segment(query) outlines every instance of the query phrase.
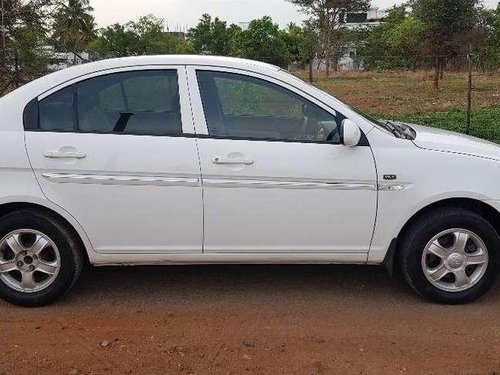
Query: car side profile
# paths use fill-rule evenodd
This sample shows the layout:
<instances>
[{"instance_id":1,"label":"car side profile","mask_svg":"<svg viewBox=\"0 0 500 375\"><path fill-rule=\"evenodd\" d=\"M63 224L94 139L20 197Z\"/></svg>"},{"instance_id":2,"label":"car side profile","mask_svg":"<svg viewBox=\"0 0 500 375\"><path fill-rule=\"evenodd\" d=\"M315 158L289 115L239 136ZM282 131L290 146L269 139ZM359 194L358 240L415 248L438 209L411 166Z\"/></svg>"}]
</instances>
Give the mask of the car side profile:
<instances>
[{"instance_id":1,"label":"car side profile","mask_svg":"<svg viewBox=\"0 0 500 375\"><path fill-rule=\"evenodd\" d=\"M242 59L200 56L152 56L107 60L69 68L35 80L0 99L0 295L8 302L25 306L48 305L69 291L86 264L99 265L206 264L215 263L344 263L385 265L390 272L400 274L416 292L434 301L444 303L466 303L484 294L494 283L500 263L500 146L460 134L414 125L371 119L331 96L272 65Z\"/></svg>"}]
</instances>

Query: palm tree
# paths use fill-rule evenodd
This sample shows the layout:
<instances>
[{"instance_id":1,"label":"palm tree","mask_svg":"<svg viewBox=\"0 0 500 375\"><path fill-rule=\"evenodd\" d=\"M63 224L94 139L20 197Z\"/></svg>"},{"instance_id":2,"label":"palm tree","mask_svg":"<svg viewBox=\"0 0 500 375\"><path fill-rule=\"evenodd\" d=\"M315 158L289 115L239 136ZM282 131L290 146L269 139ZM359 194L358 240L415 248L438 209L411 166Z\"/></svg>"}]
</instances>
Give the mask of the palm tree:
<instances>
[{"instance_id":1,"label":"palm tree","mask_svg":"<svg viewBox=\"0 0 500 375\"><path fill-rule=\"evenodd\" d=\"M76 61L76 54L83 51L87 46L94 34L95 26L94 18L91 13L93 9L89 4L89 0L69 0L67 1L61 1L54 17L54 31L53 38L56 42L58 46L62 47L75 53L75 63Z\"/></svg>"}]
</instances>

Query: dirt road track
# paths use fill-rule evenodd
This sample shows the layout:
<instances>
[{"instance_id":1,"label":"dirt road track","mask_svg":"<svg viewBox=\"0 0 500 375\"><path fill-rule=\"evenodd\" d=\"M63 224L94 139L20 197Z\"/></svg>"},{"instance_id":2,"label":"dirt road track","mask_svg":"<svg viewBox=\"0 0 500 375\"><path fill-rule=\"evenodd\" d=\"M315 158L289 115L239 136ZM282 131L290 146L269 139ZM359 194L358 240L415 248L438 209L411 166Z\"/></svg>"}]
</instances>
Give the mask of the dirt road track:
<instances>
[{"instance_id":1,"label":"dirt road track","mask_svg":"<svg viewBox=\"0 0 500 375\"><path fill-rule=\"evenodd\" d=\"M415 295L401 283L390 279L382 268L349 266L182 266L176 267L113 268L96 269L86 273L68 297L56 305L37 309L23 309L0 302L0 374L289 374L455 374L488 375L500 373L500 288L498 284L490 294L476 303L464 306L443 306L428 303Z\"/></svg>"}]
</instances>

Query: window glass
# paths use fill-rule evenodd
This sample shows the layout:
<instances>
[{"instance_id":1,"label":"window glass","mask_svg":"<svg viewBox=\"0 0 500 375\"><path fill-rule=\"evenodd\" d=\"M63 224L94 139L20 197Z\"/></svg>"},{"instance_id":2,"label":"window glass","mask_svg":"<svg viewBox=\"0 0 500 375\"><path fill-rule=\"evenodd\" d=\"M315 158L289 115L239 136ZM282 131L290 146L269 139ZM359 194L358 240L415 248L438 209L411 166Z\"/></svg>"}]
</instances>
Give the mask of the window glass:
<instances>
[{"instance_id":1,"label":"window glass","mask_svg":"<svg viewBox=\"0 0 500 375\"><path fill-rule=\"evenodd\" d=\"M179 91L176 71L141 71L118 73L102 76L84 81L77 85L77 94L79 130L83 132L95 132L133 134L168 135L177 135L182 134L182 128L179 99Z\"/></svg>"},{"instance_id":2,"label":"window glass","mask_svg":"<svg viewBox=\"0 0 500 375\"><path fill-rule=\"evenodd\" d=\"M39 106L39 128L43 130L54 131L75 131L74 116L73 93L73 87L70 86L47 97L40 101Z\"/></svg>"},{"instance_id":3,"label":"window glass","mask_svg":"<svg viewBox=\"0 0 500 375\"><path fill-rule=\"evenodd\" d=\"M340 116L334 116L306 99L278 85L259 79L238 74L206 71L198 71L197 74L206 118L210 135L217 136L238 137L249 139L325 142L340 143Z\"/></svg>"},{"instance_id":4,"label":"window glass","mask_svg":"<svg viewBox=\"0 0 500 375\"><path fill-rule=\"evenodd\" d=\"M261 116L264 114L268 116L298 118L302 117L302 105L301 101L285 92L271 86L252 80L238 80L222 77L216 77L215 82L216 88L220 99L223 113L227 115L254 116Z\"/></svg>"}]
</instances>

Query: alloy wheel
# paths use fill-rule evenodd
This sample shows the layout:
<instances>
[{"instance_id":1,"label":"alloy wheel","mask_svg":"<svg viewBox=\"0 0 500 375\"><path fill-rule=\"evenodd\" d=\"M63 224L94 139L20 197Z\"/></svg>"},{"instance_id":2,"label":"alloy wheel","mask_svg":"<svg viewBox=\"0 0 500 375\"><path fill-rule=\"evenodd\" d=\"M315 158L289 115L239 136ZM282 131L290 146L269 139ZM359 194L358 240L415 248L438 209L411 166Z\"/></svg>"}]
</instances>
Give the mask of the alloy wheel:
<instances>
[{"instance_id":1,"label":"alloy wheel","mask_svg":"<svg viewBox=\"0 0 500 375\"><path fill-rule=\"evenodd\" d=\"M32 293L39 292L45 289L53 283L59 273L61 266L61 260L59 251L53 241L46 235L38 231L29 229L21 229L8 233L0 242L0 278L6 285L15 290L24 293Z\"/></svg>"},{"instance_id":2,"label":"alloy wheel","mask_svg":"<svg viewBox=\"0 0 500 375\"><path fill-rule=\"evenodd\" d=\"M428 281L434 286L439 289L450 292L458 292L466 290L472 287L478 283L484 275L487 269L489 259L487 247L482 239L476 234L468 230L462 229L449 229L438 234L429 241L423 252L421 262L424 274Z\"/></svg>"}]
</instances>

